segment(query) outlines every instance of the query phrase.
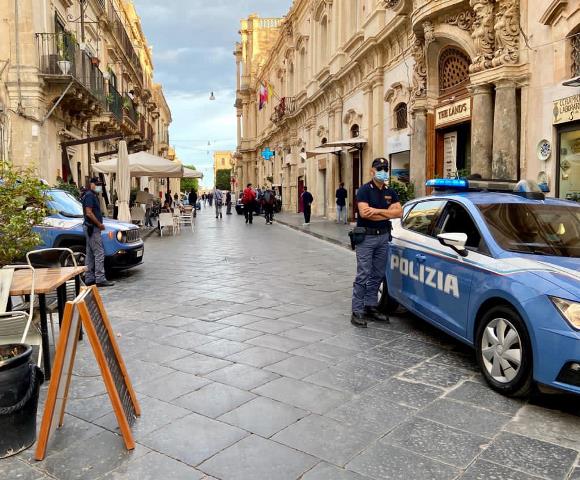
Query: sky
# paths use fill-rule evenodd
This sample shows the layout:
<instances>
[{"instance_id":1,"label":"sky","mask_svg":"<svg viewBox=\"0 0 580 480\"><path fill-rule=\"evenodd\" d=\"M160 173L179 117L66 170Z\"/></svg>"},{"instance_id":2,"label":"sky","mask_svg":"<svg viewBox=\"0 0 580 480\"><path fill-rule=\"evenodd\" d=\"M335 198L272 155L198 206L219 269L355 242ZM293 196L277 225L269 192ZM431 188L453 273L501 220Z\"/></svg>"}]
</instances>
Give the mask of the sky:
<instances>
[{"instance_id":1,"label":"sky","mask_svg":"<svg viewBox=\"0 0 580 480\"><path fill-rule=\"evenodd\" d=\"M173 122L170 128L170 143L175 147L177 155L185 165L193 165L204 173L203 185L207 187L213 185L213 163L212 154L214 150L236 150L236 114L234 109L236 82L236 68L233 53L235 44L239 39L240 20L253 12L263 17L277 17L285 15L290 8L291 0L134 0L135 7L141 19L143 30L152 49L154 66L154 81L161 84L172 113ZM208 101L211 90L216 97L216 101Z\"/></svg>"}]
</instances>

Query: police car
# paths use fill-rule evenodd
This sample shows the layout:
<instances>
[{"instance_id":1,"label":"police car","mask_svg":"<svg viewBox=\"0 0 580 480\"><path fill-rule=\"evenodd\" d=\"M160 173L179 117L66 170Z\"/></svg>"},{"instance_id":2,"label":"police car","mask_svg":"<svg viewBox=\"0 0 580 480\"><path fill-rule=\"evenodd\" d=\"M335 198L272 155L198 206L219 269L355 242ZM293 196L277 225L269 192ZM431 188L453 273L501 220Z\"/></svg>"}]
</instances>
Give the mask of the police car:
<instances>
[{"instance_id":1,"label":"police car","mask_svg":"<svg viewBox=\"0 0 580 480\"><path fill-rule=\"evenodd\" d=\"M433 195L406 203L402 220L393 221L393 235L386 272L388 289L382 292L381 305L391 311L400 304L413 313L451 335L475 348L477 360L486 380L492 388L507 395L520 396L529 392L533 381L580 395L580 203L544 197L537 185L524 181L518 183L479 181L456 179L437 179L426 182L434 191Z\"/></svg>"},{"instance_id":2,"label":"police car","mask_svg":"<svg viewBox=\"0 0 580 480\"><path fill-rule=\"evenodd\" d=\"M42 224L35 227L35 231L39 234L43 243L41 248L60 247L70 248L75 254L78 264L83 265L85 254L85 237L83 229L83 211L82 204L67 192L57 189L49 189L47 193L47 206L50 212ZM102 233L103 244L105 255L105 266L107 271L128 269L141 264L143 260L144 244L140 236L138 227L132 224L104 218L105 229Z\"/></svg>"}]
</instances>

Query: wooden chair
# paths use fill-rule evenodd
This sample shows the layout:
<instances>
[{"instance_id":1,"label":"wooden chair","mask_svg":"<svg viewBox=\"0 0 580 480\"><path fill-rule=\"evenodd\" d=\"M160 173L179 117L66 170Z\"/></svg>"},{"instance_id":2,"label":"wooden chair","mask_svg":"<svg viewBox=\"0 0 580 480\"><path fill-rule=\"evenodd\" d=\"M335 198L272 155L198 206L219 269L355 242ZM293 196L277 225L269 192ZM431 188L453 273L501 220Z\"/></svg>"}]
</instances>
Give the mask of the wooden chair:
<instances>
[{"instance_id":1,"label":"wooden chair","mask_svg":"<svg viewBox=\"0 0 580 480\"><path fill-rule=\"evenodd\" d=\"M35 269L29 265L10 265L3 267L0 271L0 344L21 343L26 343L32 346L37 346L39 350L38 364L40 367L42 360L42 338L39 326L33 322L34 313L35 277ZM10 294L9 294L14 272L23 269L31 270L32 274L30 298L28 302L20 304L18 308L22 308L22 310L17 310L7 311Z\"/></svg>"}]
</instances>

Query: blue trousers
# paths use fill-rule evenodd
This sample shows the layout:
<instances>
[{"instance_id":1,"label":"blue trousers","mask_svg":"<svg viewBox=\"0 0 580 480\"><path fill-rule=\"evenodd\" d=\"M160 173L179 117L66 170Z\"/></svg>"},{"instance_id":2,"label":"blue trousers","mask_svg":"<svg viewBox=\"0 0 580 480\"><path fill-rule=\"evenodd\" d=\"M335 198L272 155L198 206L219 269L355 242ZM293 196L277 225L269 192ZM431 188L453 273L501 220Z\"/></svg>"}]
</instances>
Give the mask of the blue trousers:
<instances>
[{"instance_id":1,"label":"blue trousers","mask_svg":"<svg viewBox=\"0 0 580 480\"><path fill-rule=\"evenodd\" d=\"M384 281L388 255L388 248L389 234L382 235L366 235L365 240L356 246L357 272L353 286L352 305L352 313L364 313L365 307L372 307L378 305L378 292L381 282Z\"/></svg>"}]
</instances>

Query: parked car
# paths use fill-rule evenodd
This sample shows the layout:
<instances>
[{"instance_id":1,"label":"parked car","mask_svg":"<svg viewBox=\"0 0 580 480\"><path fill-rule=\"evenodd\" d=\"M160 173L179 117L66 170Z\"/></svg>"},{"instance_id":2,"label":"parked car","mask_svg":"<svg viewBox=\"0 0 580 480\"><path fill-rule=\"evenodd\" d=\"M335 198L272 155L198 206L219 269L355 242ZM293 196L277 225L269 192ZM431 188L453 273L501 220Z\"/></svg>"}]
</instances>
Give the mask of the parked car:
<instances>
[{"instance_id":1,"label":"parked car","mask_svg":"<svg viewBox=\"0 0 580 480\"><path fill-rule=\"evenodd\" d=\"M514 184L494 182L437 179L426 183L436 189L434 195L405 203L402 220L394 222L386 275L388 288L382 290L381 305L391 312L400 304L413 313L452 336L475 348L476 357L486 382L504 395L525 396L534 382L580 395L580 205L574 202L546 197L537 189L529 188L530 182Z\"/></svg>"},{"instance_id":2,"label":"parked car","mask_svg":"<svg viewBox=\"0 0 580 480\"><path fill-rule=\"evenodd\" d=\"M50 214L43 223L34 229L40 234L44 247L66 247L71 249L75 254L78 263L83 265L85 257L85 238L83 230L83 211L82 204L70 194L62 190L52 189L47 192L47 204ZM102 234L105 256L105 266L107 270L124 270L141 264L143 260L144 246L138 227L132 224L105 218L103 222L106 227Z\"/></svg>"}]
</instances>

